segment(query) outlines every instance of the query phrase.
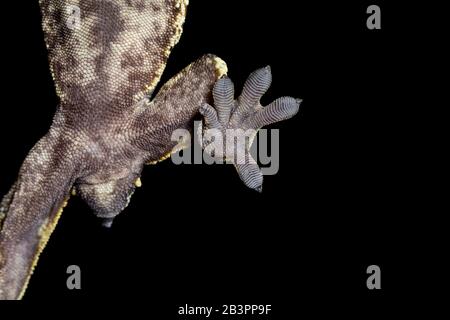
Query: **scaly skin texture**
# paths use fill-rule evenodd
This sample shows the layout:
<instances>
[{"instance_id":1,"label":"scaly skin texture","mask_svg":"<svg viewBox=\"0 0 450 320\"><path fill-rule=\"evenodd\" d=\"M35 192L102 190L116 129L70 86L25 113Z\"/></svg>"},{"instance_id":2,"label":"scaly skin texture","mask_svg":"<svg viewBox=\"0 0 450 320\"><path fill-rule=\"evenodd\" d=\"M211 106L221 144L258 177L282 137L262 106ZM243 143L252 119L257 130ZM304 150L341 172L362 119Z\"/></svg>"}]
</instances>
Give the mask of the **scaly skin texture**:
<instances>
[{"instance_id":1,"label":"scaly skin texture","mask_svg":"<svg viewBox=\"0 0 450 320\"><path fill-rule=\"evenodd\" d=\"M43 26L51 70L60 102L48 133L36 144L24 161L16 182L0 204L0 299L18 299L22 297L39 256L52 232L72 190L76 191L90 206L96 215L103 218L106 226L110 226L113 218L125 208L139 180L144 164L161 160L170 155L176 143L171 140L172 131L182 128L192 130L194 117L200 111L205 117L205 128L259 128L263 125L292 117L298 110L300 102L289 97L262 108L258 101L270 84L270 69L264 68L251 75L240 97L235 102L229 79L225 77L228 68L221 59L212 55L205 55L187 67L163 86L152 100L153 91L161 76L172 48L180 37L187 8L187 0L40 0ZM257 190L261 189L262 177L256 164L251 162L236 165L239 174L246 185ZM73 24L73 5L80 9L80 24ZM217 111L209 105L212 101L212 90ZM248 149L248 145L235 147Z\"/></svg>"}]
</instances>

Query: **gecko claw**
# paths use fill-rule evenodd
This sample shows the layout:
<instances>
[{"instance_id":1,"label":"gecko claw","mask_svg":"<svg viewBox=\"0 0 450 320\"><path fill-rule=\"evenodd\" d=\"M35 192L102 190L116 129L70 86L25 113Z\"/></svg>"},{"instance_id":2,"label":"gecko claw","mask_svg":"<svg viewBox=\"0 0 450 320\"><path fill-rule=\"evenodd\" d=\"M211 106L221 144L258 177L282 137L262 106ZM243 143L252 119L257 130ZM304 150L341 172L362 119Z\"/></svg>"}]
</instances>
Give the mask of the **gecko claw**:
<instances>
[{"instance_id":1,"label":"gecko claw","mask_svg":"<svg viewBox=\"0 0 450 320\"><path fill-rule=\"evenodd\" d=\"M114 221L114 218L101 218L101 223L102 227L109 228L111 228Z\"/></svg>"}]
</instances>

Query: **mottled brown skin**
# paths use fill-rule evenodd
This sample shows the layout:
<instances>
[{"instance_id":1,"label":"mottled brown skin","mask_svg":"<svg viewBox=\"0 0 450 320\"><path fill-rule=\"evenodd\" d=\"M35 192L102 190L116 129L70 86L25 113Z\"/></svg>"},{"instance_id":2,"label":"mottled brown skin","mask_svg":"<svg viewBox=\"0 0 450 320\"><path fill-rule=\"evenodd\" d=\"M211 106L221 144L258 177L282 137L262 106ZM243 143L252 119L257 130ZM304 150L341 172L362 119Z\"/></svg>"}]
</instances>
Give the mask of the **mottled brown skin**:
<instances>
[{"instance_id":1,"label":"mottled brown skin","mask_svg":"<svg viewBox=\"0 0 450 320\"><path fill-rule=\"evenodd\" d=\"M187 67L162 87L154 99L150 99L163 71L171 49L179 39L187 5L186 0L40 0L43 27L50 65L60 103L49 131L34 147L24 161L17 180L0 205L0 299L17 299L22 297L39 255L45 245L72 190L76 191L90 206L96 215L105 219L107 225L126 207L145 163L160 160L170 153L175 144L171 139L172 131L181 128L192 130L194 117L202 106L212 102L211 90L220 91L216 81L224 75L226 67L222 61L213 55L205 55ZM76 5L82 10L79 28L69 28L67 22L71 17L67 5ZM288 118L297 112L299 104L290 102L276 121ZM251 84L246 86L247 92L253 93ZM261 94L256 92L257 101Z\"/></svg>"}]
</instances>

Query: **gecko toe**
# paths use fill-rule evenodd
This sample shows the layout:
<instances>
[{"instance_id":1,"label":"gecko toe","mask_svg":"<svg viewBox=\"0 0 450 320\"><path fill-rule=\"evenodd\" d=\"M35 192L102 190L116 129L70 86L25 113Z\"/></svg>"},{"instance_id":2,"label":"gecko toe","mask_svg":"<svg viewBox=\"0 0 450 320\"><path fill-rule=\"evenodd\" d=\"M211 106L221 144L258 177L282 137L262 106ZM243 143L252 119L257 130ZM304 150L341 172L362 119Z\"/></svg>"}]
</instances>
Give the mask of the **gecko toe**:
<instances>
[{"instance_id":1,"label":"gecko toe","mask_svg":"<svg viewBox=\"0 0 450 320\"><path fill-rule=\"evenodd\" d=\"M111 228L114 221L114 218L99 218L101 219L101 223L102 227L109 228Z\"/></svg>"}]
</instances>

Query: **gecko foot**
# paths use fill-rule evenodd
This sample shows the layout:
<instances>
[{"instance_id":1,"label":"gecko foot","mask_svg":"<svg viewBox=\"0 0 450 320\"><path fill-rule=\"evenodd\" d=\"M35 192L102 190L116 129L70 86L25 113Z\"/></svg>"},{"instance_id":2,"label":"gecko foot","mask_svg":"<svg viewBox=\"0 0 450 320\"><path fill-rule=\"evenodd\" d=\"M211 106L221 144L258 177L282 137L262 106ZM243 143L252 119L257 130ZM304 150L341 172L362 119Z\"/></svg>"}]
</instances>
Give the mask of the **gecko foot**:
<instances>
[{"instance_id":1,"label":"gecko foot","mask_svg":"<svg viewBox=\"0 0 450 320\"><path fill-rule=\"evenodd\" d=\"M236 100L234 96L234 85L228 77L223 77L216 82L213 89L214 107L205 103L200 109L200 113L204 116L204 124L201 128L201 143L205 153L215 158L223 159L227 162L233 163L241 179L246 186L257 191L262 192L263 175L256 161L250 154L250 148L258 130L264 126L291 118L298 112L301 100L290 97L283 97L276 100L264 108L260 103L260 99L270 87L272 79L270 66L256 70L248 77L241 94Z\"/></svg>"}]
</instances>

